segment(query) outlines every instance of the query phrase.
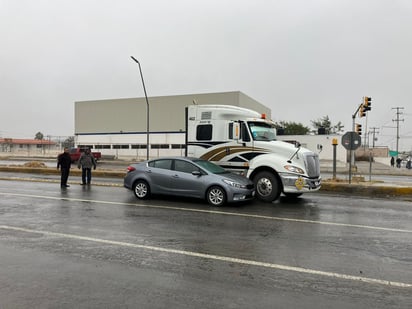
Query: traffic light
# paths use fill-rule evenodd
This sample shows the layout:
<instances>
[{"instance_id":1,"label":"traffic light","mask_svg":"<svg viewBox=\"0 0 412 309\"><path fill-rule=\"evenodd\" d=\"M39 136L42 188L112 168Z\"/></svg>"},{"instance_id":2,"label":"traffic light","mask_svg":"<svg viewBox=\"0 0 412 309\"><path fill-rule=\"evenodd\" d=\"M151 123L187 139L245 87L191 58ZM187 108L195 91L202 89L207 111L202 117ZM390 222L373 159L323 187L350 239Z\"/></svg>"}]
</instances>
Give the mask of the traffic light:
<instances>
[{"instance_id":1,"label":"traffic light","mask_svg":"<svg viewBox=\"0 0 412 309\"><path fill-rule=\"evenodd\" d=\"M364 97L364 104L363 102L364 111L370 111L371 109L371 97Z\"/></svg>"},{"instance_id":2,"label":"traffic light","mask_svg":"<svg viewBox=\"0 0 412 309\"><path fill-rule=\"evenodd\" d=\"M359 133L357 134L362 135L362 125L360 124L356 124L356 128L355 129L356 133Z\"/></svg>"},{"instance_id":3,"label":"traffic light","mask_svg":"<svg viewBox=\"0 0 412 309\"><path fill-rule=\"evenodd\" d=\"M361 118L366 116L366 111L364 105L361 105L359 109L359 117Z\"/></svg>"}]
</instances>

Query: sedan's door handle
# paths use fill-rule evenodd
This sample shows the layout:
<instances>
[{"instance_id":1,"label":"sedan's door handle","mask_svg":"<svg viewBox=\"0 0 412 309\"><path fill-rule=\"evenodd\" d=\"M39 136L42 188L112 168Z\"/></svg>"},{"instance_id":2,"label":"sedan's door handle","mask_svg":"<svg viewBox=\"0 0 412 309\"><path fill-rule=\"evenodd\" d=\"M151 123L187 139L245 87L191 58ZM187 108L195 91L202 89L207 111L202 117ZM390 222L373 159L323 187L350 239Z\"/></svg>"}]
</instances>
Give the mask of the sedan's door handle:
<instances>
[{"instance_id":1,"label":"sedan's door handle","mask_svg":"<svg viewBox=\"0 0 412 309\"><path fill-rule=\"evenodd\" d=\"M176 174L171 177L175 178L179 178L179 175Z\"/></svg>"}]
</instances>

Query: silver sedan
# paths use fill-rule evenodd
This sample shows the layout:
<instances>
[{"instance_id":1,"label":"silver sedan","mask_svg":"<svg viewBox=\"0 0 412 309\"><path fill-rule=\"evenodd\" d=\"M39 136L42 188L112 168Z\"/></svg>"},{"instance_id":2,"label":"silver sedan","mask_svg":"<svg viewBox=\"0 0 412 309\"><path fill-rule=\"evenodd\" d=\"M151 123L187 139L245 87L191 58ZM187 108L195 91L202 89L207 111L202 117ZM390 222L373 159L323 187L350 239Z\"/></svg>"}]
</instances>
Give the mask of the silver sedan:
<instances>
[{"instance_id":1,"label":"silver sedan","mask_svg":"<svg viewBox=\"0 0 412 309\"><path fill-rule=\"evenodd\" d=\"M206 199L211 206L220 206L228 202L234 202L252 200L255 194L253 182L247 178L227 171L221 167L209 161L196 158L180 157L168 157L166 158L159 158L130 165L127 169L127 174L124 179L124 186L128 189L132 190L138 199L147 199L152 194L173 195Z\"/></svg>"}]
</instances>

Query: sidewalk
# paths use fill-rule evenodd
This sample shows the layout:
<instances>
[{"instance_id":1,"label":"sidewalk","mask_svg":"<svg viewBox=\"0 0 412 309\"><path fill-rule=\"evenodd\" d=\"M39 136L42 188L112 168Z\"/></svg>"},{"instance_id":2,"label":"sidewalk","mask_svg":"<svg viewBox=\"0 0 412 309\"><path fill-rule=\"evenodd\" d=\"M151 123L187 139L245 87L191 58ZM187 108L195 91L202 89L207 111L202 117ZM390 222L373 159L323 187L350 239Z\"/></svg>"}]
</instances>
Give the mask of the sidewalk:
<instances>
[{"instance_id":1,"label":"sidewalk","mask_svg":"<svg viewBox=\"0 0 412 309\"><path fill-rule=\"evenodd\" d=\"M412 170L404 168L397 168L377 162L370 163L365 161L355 162L356 168L352 169L351 182L349 185L349 163L345 164L341 162L336 166L336 180L333 179L333 168L332 161L322 161L321 166L322 184L321 192L339 192L343 194L364 195L375 197L402 197L412 201ZM375 180L377 177L386 180ZM371 177L372 181L368 181Z\"/></svg>"}]
</instances>

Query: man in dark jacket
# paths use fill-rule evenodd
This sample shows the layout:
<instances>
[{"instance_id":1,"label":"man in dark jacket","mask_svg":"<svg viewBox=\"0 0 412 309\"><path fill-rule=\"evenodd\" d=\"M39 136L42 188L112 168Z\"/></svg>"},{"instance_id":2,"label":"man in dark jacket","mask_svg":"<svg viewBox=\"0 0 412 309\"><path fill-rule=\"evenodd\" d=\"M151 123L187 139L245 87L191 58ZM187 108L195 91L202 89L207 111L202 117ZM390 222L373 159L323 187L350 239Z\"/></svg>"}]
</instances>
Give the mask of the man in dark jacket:
<instances>
[{"instance_id":1,"label":"man in dark jacket","mask_svg":"<svg viewBox=\"0 0 412 309\"><path fill-rule=\"evenodd\" d=\"M61 188L66 188L70 186L67 183L67 181L69 176L71 164L71 158L69 153L69 149L65 146L64 151L64 152L59 155L57 159L57 169L61 168L60 169L61 173Z\"/></svg>"},{"instance_id":2,"label":"man in dark jacket","mask_svg":"<svg viewBox=\"0 0 412 309\"><path fill-rule=\"evenodd\" d=\"M91 149L86 149L84 153L80 156L80 158L78 162L78 169L82 168L82 185L88 184L92 183L91 182L92 173L91 170L92 166L95 170L96 168L96 162L90 150Z\"/></svg>"}]
</instances>

